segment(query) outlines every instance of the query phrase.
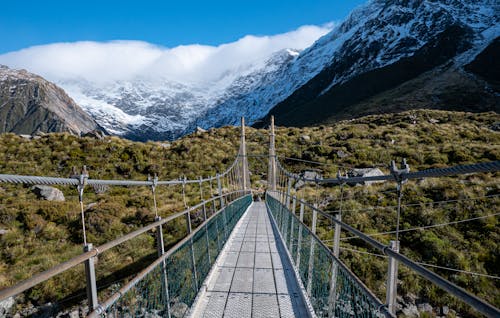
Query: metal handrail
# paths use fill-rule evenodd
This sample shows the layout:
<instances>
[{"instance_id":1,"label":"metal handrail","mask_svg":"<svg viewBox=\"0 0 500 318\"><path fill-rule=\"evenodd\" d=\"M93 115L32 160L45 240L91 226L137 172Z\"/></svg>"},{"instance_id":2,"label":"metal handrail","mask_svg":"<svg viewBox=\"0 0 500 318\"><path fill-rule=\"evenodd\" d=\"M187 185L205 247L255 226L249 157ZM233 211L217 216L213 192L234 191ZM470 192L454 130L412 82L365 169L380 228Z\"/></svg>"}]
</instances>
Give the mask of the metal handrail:
<instances>
[{"instance_id":1,"label":"metal handrail","mask_svg":"<svg viewBox=\"0 0 500 318\"><path fill-rule=\"evenodd\" d=\"M97 309L90 313L86 318L93 317L97 317L104 312L123 295L132 288L157 266L169 257L175 252L184 244L194 237L198 232L202 230L205 225L211 220L222 212L226 208L224 207L220 209L201 224L187 236L177 243L171 248L158 258L152 263L137 274L133 279L123 286L103 303L100 304ZM244 198L242 195L228 204L231 204L235 202ZM246 192L244 191L237 191L240 192Z\"/></svg>"},{"instance_id":2,"label":"metal handrail","mask_svg":"<svg viewBox=\"0 0 500 318\"><path fill-rule=\"evenodd\" d=\"M393 174L377 176L357 177L342 177L321 179L315 178L306 178L297 174L292 173L285 169L278 159L276 159L277 164L286 176L297 180L301 180L307 182L315 182L321 184L334 184L338 185L348 183L359 183L373 181L394 181L416 179L436 177L454 176L456 175L473 173L494 172L500 171L500 161L496 161L466 165L460 165L452 167L444 168L429 169L421 171L411 172L404 172L397 174Z\"/></svg>"},{"instance_id":3,"label":"metal handrail","mask_svg":"<svg viewBox=\"0 0 500 318\"><path fill-rule=\"evenodd\" d=\"M23 292L30 288L82 263L89 259L98 255L114 247L123 243L172 220L185 215L201 207L206 204L234 194L244 193L248 191L238 190L214 197L213 197L183 211L174 214L125 235L95 248L90 251L81 254L50 269L36 275L16 285L0 290L0 301Z\"/></svg>"},{"instance_id":4,"label":"metal handrail","mask_svg":"<svg viewBox=\"0 0 500 318\"><path fill-rule=\"evenodd\" d=\"M295 221L302 225L306 230L310 236L314 237L318 244L322 246L341 268L346 271L357 284L361 286L368 296L373 302L378 304L381 311L385 316L390 317L394 317L387 309L384 305L370 289L349 269L338 257L334 255L331 249L327 246L325 244L304 222L299 219L296 214L292 213L280 202L278 198L272 198L277 200L282 206L285 209L294 217ZM270 208L266 201L267 208L270 209ZM305 202L299 200L298 202L303 203Z\"/></svg>"},{"instance_id":5,"label":"metal handrail","mask_svg":"<svg viewBox=\"0 0 500 318\"><path fill-rule=\"evenodd\" d=\"M394 258L414 271L424 278L432 282L460 299L488 317L500 317L500 310L487 302L479 298L460 287L418 264L408 258L404 255L394 251L391 248L378 241L334 217L333 216L294 196L281 191L270 191L296 200L300 203L305 205L319 213L370 245L384 253L384 254Z\"/></svg>"}]
</instances>

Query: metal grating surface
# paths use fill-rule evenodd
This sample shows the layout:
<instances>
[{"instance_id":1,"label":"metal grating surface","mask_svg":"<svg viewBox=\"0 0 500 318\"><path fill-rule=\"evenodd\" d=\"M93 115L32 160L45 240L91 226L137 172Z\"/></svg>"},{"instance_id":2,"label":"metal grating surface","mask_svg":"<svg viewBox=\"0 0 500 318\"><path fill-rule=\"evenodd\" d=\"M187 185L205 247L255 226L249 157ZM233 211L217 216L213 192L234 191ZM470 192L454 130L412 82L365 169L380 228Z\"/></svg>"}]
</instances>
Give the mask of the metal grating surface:
<instances>
[{"instance_id":1,"label":"metal grating surface","mask_svg":"<svg viewBox=\"0 0 500 318\"><path fill-rule=\"evenodd\" d=\"M205 318L218 318L224 316L221 314L225 311L224 310L227 300L227 298L228 294L224 292L207 292L208 303L206 308L207 308L203 316Z\"/></svg>"},{"instance_id":2,"label":"metal grating surface","mask_svg":"<svg viewBox=\"0 0 500 318\"><path fill-rule=\"evenodd\" d=\"M254 294L253 296L252 317L259 318L280 317L279 312L279 308L277 299L276 294Z\"/></svg>"},{"instance_id":3,"label":"metal grating surface","mask_svg":"<svg viewBox=\"0 0 500 318\"><path fill-rule=\"evenodd\" d=\"M253 289L253 269L251 268L237 268L235 271L232 282L230 291L234 293L235 292L251 293Z\"/></svg>"},{"instance_id":4,"label":"metal grating surface","mask_svg":"<svg viewBox=\"0 0 500 318\"><path fill-rule=\"evenodd\" d=\"M223 317L240 318L252 317L252 293L230 293L228 296L226 306L223 313Z\"/></svg>"},{"instance_id":5,"label":"metal grating surface","mask_svg":"<svg viewBox=\"0 0 500 318\"><path fill-rule=\"evenodd\" d=\"M258 268L267 268L272 269L272 261L270 253L256 253L255 262L255 267Z\"/></svg>"},{"instance_id":6,"label":"metal grating surface","mask_svg":"<svg viewBox=\"0 0 500 318\"><path fill-rule=\"evenodd\" d=\"M212 288L213 291L229 292L231 286L232 278L234 272L234 268L229 268L223 267L218 269L218 273L217 278L213 287Z\"/></svg>"},{"instance_id":7,"label":"metal grating surface","mask_svg":"<svg viewBox=\"0 0 500 318\"><path fill-rule=\"evenodd\" d=\"M254 267L255 253L251 252L241 252L238 259L237 266L238 268L247 267L252 268Z\"/></svg>"},{"instance_id":8,"label":"metal grating surface","mask_svg":"<svg viewBox=\"0 0 500 318\"><path fill-rule=\"evenodd\" d=\"M283 248L277 245L280 241L272 226L264 203L255 201L239 222L213 270L212 275L206 283L208 289L200 294L198 302L191 313L191 317L234 317L238 318L251 317L308 317L309 313L303 301L299 287L294 278L290 264Z\"/></svg>"},{"instance_id":9,"label":"metal grating surface","mask_svg":"<svg viewBox=\"0 0 500 318\"><path fill-rule=\"evenodd\" d=\"M254 271L254 282L253 291L256 293L269 293L276 294L276 290L274 278L273 271L272 269L262 269L256 268Z\"/></svg>"}]
</instances>

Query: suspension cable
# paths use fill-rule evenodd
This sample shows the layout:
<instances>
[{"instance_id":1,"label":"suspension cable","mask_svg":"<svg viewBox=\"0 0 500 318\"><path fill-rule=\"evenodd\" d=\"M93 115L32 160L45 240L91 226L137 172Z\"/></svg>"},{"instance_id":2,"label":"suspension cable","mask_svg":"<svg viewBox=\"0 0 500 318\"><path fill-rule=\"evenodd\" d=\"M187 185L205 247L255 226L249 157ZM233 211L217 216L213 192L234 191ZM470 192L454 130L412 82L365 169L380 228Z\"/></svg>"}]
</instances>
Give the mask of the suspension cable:
<instances>
[{"instance_id":1,"label":"suspension cable","mask_svg":"<svg viewBox=\"0 0 500 318\"><path fill-rule=\"evenodd\" d=\"M472 201L484 199L495 198L500 197L500 194L493 194L495 195L490 195L471 198L457 199L447 200L428 202L417 203L407 204L401 205L402 208L412 207L437 205L441 204L456 203L467 201ZM344 209L343 212L351 212L370 211L380 209L397 209L397 204L392 206L374 206L366 207L355 209ZM338 210L333 210L332 213L338 212ZM397 192L397 190L393 190L395 191L390 192Z\"/></svg>"},{"instance_id":2,"label":"suspension cable","mask_svg":"<svg viewBox=\"0 0 500 318\"><path fill-rule=\"evenodd\" d=\"M425 226L416 227L407 229L400 230L399 233L414 231L418 230L422 230L439 227L458 224L472 221L477 220L483 219L500 215L500 212L496 213L467 219L437 224ZM371 234L365 234L370 237L387 235L396 233L396 231L386 231L388 232L383 232ZM348 240L354 238L358 238L355 236L351 236L349 237L341 238L341 240Z\"/></svg>"},{"instance_id":3,"label":"suspension cable","mask_svg":"<svg viewBox=\"0 0 500 318\"><path fill-rule=\"evenodd\" d=\"M291 157L282 156L278 156L276 157L284 159L286 160L299 162L315 164L317 165L332 166L340 168L353 168L351 167L346 165L342 165L331 163L326 163L315 161L302 159ZM376 165L379 166L387 166L385 165Z\"/></svg>"},{"instance_id":4,"label":"suspension cable","mask_svg":"<svg viewBox=\"0 0 500 318\"><path fill-rule=\"evenodd\" d=\"M488 278L500 280L500 277L492 275L480 273L469 271L452 268L440 266L437 265L420 262L414 262L416 263L423 266L430 267L451 271L462 273L476 276L480 276ZM340 247L341 250L367 255L374 256L382 258L388 258L388 256L376 253L373 253L359 250L342 247Z\"/></svg>"}]
</instances>

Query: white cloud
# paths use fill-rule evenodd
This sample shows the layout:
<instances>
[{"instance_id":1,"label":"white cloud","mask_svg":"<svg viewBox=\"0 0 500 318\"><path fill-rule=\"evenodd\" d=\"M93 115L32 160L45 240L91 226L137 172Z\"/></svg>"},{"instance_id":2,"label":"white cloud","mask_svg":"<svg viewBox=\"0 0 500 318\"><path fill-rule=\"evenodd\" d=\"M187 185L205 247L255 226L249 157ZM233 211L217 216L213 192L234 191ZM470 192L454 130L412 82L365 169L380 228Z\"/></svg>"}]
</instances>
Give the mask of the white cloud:
<instances>
[{"instance_id":1,"label":"white cloud","mask_svg":"<svg viewBox=\"0 0 500 318\"><path fill-rule=\"evenodd\" d=\"M216 80L229 70L245 68L252 64L259 63L268 58L273 53L285 48L303 49L311 45L320 37L332 29L332 23L322 26L303 26L291 32L270 36L256 36L248 35L234 42L217 46L195 45L180 46L173 48L166 48L138 41L87 42L58 43L33 47L0 55L0 64L4 64L12 68L23 68L54 81L82 78L92 82L99 83L116 80L127 80L137 77L159 76L182 82L208 82Z\"/></svg>"}]
</instances>

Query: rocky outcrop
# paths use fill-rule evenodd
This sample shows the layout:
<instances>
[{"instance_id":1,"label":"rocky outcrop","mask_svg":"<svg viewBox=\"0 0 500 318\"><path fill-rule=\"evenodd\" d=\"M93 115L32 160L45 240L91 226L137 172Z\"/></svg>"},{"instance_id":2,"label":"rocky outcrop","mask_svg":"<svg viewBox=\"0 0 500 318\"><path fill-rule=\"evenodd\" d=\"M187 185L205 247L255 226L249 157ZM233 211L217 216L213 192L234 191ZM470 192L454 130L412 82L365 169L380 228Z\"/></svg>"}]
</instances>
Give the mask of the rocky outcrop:
<instances>
[{"instance_id":1,"label":"rocky outcrop","mask_svg":"<svg viewBox=\"0 0 500 318\"><path fill-rule=\"evenodd\" d=\"M306 179L310 180L313 179L319 179L317 180L323 179L320 170L314 170L316 169L312 170L309 170L303 171L300 173L300 177ZM296 182L295 187L297 189L303 187L306 183L306 182L300 179Z\"/></svg>"},{"instance_id":2,"label":"rocky outcrop","mask_svg":"<svg viewBox=\"0 0 500 318\"><path fill-rule=\"evenodd\" d=\"M39 199L41 199L49 201L65 201L65 198L63 194L59 189L48 186L38 185L37 185L32 188L33 193L35 193Z\"/></svg>"},{"instance_id":3,"label":"rocky outcrop","mask_svg":"<svg viewBox=\"0 0 500 318\"><path fill-rule=\"evenodd\" d=\"M38 132L67 132L78 135L91 131L100 129L96 122L77 105L61 88L39 76L35 75L24 70L12 70L5 66L0 66L0 132L11 132L19 134L34 134Z\"/></svg>"},{"instance_id":4,"label":"rocky outcrop","mask_svg":"<svg viewBox=\"0 0 500 318\"><path fill-rule=\"evenodd\" d=\"M0 317L6 317L8 313L9 314L15 303L14 297L10 297L1 301L0 302Z\"/></svg>"},{"instance_id":5,"label":"rocky outcrop","mask_svg":"<svg viewBox=\"0 0 500 318\"><path fill-rule=\"evenodd\" d=\"M380 169L376 168L354 168L356 169L351 169L348 173L348 177L366 177L383 176L384 174ZM384 182L382 181L364 181L364 182L360 184L369 185L370 185L374 183ZM356 183L349 182L347 183L351 185L355 185L359 183Z\"/></svg>"},{"instance_id":6,"label":"rocky outcrop","mask_svg":"<svg viewBox=\"0 0 500 318\"><path fill-rule=\"evenodd\" d=\"M86 133L82 134L82 137L87 137L100 140L103 140L105 136L104 132L103 132L99 130L93 130Z\"/></svg>"}]
</instances>

